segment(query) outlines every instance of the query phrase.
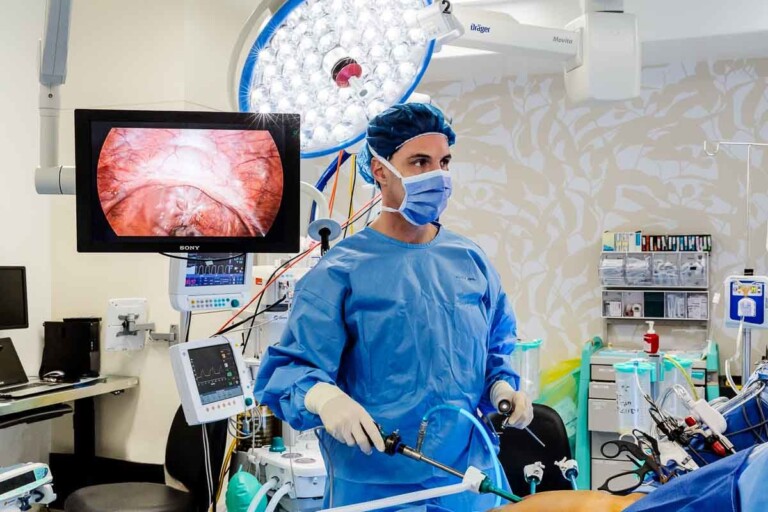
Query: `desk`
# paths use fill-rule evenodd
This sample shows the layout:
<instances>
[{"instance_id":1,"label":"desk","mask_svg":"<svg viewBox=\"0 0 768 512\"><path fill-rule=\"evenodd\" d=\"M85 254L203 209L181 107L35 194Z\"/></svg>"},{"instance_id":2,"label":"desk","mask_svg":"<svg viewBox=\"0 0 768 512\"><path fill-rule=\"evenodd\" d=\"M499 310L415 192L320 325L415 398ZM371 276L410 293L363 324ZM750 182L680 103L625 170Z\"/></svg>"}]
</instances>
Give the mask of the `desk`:
<instances>
[{"instance_id":1,"label":"desk","mask_svg":"<svg viewBox=\"0 0 768 512\"><path fill-rule=\"evenodd\" d=\"M74 457L80 467L86 469L83 482L86 486L90 478L86 471L92 467L92 462L95 457L95 420L94 397L109 394L121 394L126 390L137 386L139 382L137 377L113 376L103 376L97 380L78 387L69 388L11 401L0 402L0 421L4 416L28 413L33 417L35 411L45 407L74 401L73 427L74 431Z\"/></svg>"},{"instance_id":2,"label":"desk","mask_svg":"<svg viewBox=\"0 0 768 512\"><path fill-rule=\"evenodd\" d=\"M121 394L124 390L138 386L138 377L112 376L102 376L97 380L78 387L68 388L6 402L0 402L0 418L7 415L21 412L32 411L37 408L74 401L76 405L80 400L110 393Z\"/></svg>"}]
</instances>

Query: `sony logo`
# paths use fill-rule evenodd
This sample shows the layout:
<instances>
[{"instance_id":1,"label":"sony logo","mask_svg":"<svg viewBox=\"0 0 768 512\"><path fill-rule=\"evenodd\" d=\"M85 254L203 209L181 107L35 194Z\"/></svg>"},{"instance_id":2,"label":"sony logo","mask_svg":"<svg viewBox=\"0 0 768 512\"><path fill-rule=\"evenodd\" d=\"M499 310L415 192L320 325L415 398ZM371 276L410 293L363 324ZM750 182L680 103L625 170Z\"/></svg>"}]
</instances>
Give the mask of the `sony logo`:
<instances>
[{"instance_id":1,"label":"sony logo","mask_svg":"<svg viewBox=\"0 0 768 512\"><path fill-rule=\"evenodd\" d=\"M490 27L478 24L472 23L470 26L470 30L478 32L482 34L489 33L490 31Z\"/></svg>"},{"instance_id":2,"label":"sony logo","mask_svg":"<svg viewBox=\"0 0 768 512\"><path fill-rule=\"evenodd\" d=\"M552 41L556 43L573 44L573 39L569 38L562 38L558 36L554 36Z\"/></svg>"},{"instance_id":3,"label":"sony logo","mask_svg":"<svg viewBox=\"0 0 768 512\"><path fill-rule=\"evenodd\" d=\"M184 251L196 251L200 249L200 246L189 246L181 245L180 247L179 245L179 250Z\"/></svg>"}]
</instances>

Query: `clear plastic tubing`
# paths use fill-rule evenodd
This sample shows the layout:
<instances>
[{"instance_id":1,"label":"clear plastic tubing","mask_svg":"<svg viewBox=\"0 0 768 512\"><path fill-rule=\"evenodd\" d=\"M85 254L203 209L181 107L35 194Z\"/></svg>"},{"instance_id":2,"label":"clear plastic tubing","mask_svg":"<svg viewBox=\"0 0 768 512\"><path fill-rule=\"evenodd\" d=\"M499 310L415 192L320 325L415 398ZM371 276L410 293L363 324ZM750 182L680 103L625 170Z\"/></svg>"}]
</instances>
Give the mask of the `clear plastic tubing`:
<instances>
[{"instance_id":1,"label":"clear plastic tubing","mask_svg":"<svg viewBox=\"0 0 768 512\"><path fill-rule=\"evenodd\" d=\"M476 417L471 413L459 407L450 405L438 405L427 411L422 420L427 421L434 413L440 410L446 410L455 411L471 420L481 435L486 444L493 462L495 477L495 486L500 489L503 489L503 485L501 467L496 452L495 447L484 427ZM494 506L498 508L501 504L501 497L497 496L496 501Z\"/></svg>"},{"instance_id":2,"label":"clear plastic tubing","mask_svg":"<svg viewBox=\"0 0 768 512\"><path fill-rule=\"evenodd\" d=\"M249 505L247 512L254 512L270 490L274 488L278 482L276 478L272 478L260 488L254 496Z\"/></svg>"},{"instance_id":3,"label":"clear plastic tubing","mask_svg":"<svg viewBox=\"0 0 768 512\"><path fill-rule=\"evenodd\" d=\"M276 491L271 500L265 512L273 512L276 510L281 499L290 492L292 485L290 482L285 484Z\"/></svg>"},{"instance_id":4,"label":"clear plastic tubing","mask_svg":"<svg viewBox=\"0 0 768 512\"><path fill-rule=\"evenodd\" d=\"M364 512L382 509L419 501L462 493L468 491L470 488L469 484L461 483L448 486L441 487L414 492L377 500L323 510L318 512Z\"/></svg>"},{"instance_id":5,"label":"clear plastic tubing","mask_svg":"<svg viewBox=\"0 0 768 512\"><path fill-rule=\"evenodd\" d=\"M631 434L635 428L648 433L651 427L651 418L649 412L649 405L643 396L651 394L651 381L655 373L655 366L647 362L634 361L613 364L616 373L617 408L618 416L618 430L621 435Z\"/></svg>"},{"instance_id":6,"label":"clear plastic tubing","mask_svg":"<svg viewBox=\"0 0 768 512\"><path fill-rule=\"evenodd\" d=\"M686 378L676 366L672 362L665 359L662 363L663 369L663 379L660 386L660 396L664 397L668 390L678 385L688 389L688 384ZM669 405L665 406L665 410L677 418L683 418L688 415L688 411L680 398L675 394L670 393L668 400ZM691 378L693 361L675 356L669 356L675 359Z\"/></svg>"}]
</instances>

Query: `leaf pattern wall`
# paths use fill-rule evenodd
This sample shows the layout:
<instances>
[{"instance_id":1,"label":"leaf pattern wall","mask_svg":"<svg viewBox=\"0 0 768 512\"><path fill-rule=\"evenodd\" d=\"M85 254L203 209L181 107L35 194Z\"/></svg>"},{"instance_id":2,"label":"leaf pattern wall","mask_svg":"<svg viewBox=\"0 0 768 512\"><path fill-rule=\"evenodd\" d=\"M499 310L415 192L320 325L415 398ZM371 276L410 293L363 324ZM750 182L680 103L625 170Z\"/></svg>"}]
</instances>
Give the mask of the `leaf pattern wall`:
<instances>
[{"instance_id":1,"label":"leaf pattern wall","mask_svg":"<svg viewBox=\"0 0 768 512\"><path fill-rule=\"evenodd\" d=\"M423 89L452 117L458 137L452 169L455 179L454 195L443 219L448 227L471 237L488 252L501 274L516 311L522 338L545 338L545 364L579 355L583 340L603 332L600 286L597 269L602 232L641 229L649 233L712 233L714 240L711 274L712 291L721 291L725 276L743 271L746 255L746 149L723 149L716 159L704 155L703 140L768 141L768 59L713 62L686 62L644 69L642 95L631 101L583 106L566 101L562 76L522 76L427 84ZM757 149L752 152L751 243L754 267L757 274L766 274L766 225L768 221L768 201L764 151ZM713 310L713 336L721 345L721 354L731 355L736 333L722 329L722 307ZM758 334L753 336L758 351L763 349Z\"/></svg>"}]
</instances>

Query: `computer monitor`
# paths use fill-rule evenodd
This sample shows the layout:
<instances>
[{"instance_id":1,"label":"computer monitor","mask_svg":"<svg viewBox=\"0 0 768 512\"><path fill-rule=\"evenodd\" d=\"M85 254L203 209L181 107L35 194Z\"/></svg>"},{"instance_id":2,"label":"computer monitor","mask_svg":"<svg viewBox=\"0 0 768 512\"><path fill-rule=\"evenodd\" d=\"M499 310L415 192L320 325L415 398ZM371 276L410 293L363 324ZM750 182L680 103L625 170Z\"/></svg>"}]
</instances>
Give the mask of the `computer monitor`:
<instances>
[{"instance_id":1,"label":"computer monitor","mask_svg":"<svg viewBox=\"0 0 768 512\"><path fill-rule=\"evenodd\" d=\"M26 269L22 266L4 266L0 268L0 330L29 328L28 317L28 309L26 279Z\"/></svg>"},{"instance_id":2,"label":"computer monitor","mask_svg":"<svg viewBox=\"0 0 768 512\"><path fill-rule=\"evenodd\" d=\"M299 248L299 116L292 114L261 115L244 113L155 111L75 110L75 125L77 220L77 247L79 252L297 252Z\"/></svg>"}]
</instances>

